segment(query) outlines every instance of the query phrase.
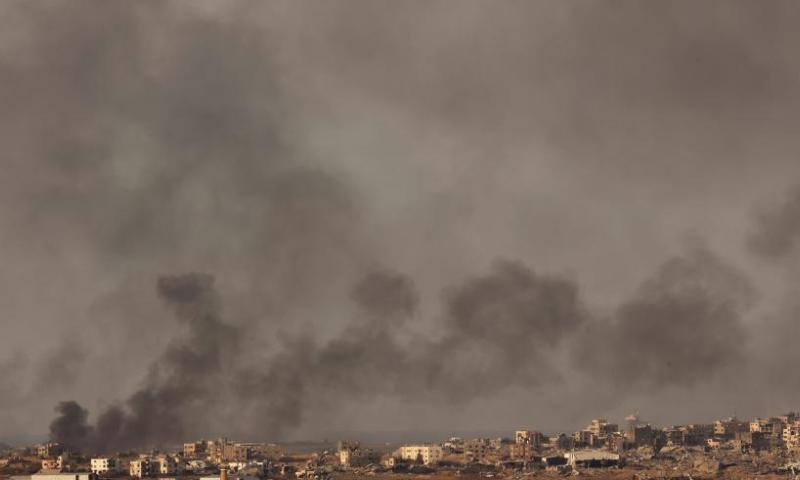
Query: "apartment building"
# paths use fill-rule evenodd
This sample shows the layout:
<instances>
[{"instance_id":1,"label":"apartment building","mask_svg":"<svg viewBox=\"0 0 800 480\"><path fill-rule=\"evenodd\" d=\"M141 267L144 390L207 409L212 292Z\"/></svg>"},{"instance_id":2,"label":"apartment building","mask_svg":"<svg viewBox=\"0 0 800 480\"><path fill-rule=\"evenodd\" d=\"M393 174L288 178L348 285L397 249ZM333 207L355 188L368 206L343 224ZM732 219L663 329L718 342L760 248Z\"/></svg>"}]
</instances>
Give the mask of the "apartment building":
<instances>
[{"instance_id":1,"label":"apartment building","mask_svg":"<svg viewBox=\"0 0 800 480\"><path fill-rule=\"evenodd\" d=\"M517 462L523 462L532 461L539 457L539 452L532 444L524 443L516 443L509 446L509 455L511 460Z\"/></svg>"},{"instance_id":2,"label":"apartment building","mask_svg":"<svg viewBox=\"0 0 800 480\"><path fill-rule=\"evenodd\" d=\"M432 444L420 444L418 445L409 445L401 447L397 452L399 457L413 462L419 459L426 465L436 464L443 458L443 450L440 445Z\"/></svg>"},{"instance_id":3,"label":"apartment building","mask_svg":"<svg viewBox=\"0 0 800 480\"><path fill-rule=\"evenodd\" d=\"M732 440L737 432L743 432L748 431L748 424L739 420L734 417L723 420L716 420L714 423L714 437L718 439L723 439Z\"/></svg>"},{"instance_id":4,"label":"apartment building","mask_svg":"<svg viewBox=\"0 0 800 480\"><path fill-rule=\"evenodd\" d=\"M40 458L51 457L56 457L62 454L64 450L62 445L58 443L49 442L39 445L37 448L37 453Z\"/></svg>"},{"instance_id":5,"label":"apartment building","mask_svg":"<svg viewBox=\"0 0 800 480\"><path fill-rule=\"evenodd\" d=\"M792 450L796 450L800 449L800 421L795 420L791 423L785 425L782 432L782 437L783 443L787 448Z\"/></svg>"},{"instance_id":6,"label":"apartment building","mask_svg":"<svg viewBox=\"0 0 800 480\"><path fill-rule=\"evenodd\" d=\"M609 423L606 419L593 419L589 425L585 429L593 434L599 438L604 438L619 430L618 425Z\"/></svg>"},{"instance_id":7,"label":"apartment building","mask_svg":"<svg viewBox=\"0 0 800 480\"><path fill-rule=\"evenodd\" d=\"M90 464L92 473L99 475L106 474L113 474L121 471L121 462L117 458L106 457L102 458L91 458Z\"/></svg>"},{"instance_id":8,"label":"apartment building","mask_svg":"<svg viewBox=\"0 0 800 480\"><path fill-rule=\"evenodd\" d=\"M184 453L184 457L189 458L194 458L200 455L206 454L208 445L206 441L201 440L196 442L184 443L183 449Z\"/></svg>"},{"instance_id":9,"label":"apartment building","mask_svg":"<svg viewBox=\"0 0 800 480\"><path fill-rule=\"evenodd\" d=\"M534 448L539 448L544 442L544 437L539 431L533 431L524 430L520 431L516 431L515 440L515 444L525 444L530 445Z\"/></svg>"},{"instance_id":10,"label":"apartment building","mask_svg":"<svg viewBox=\"0 0 800 480\"><path fill-rule=\"evenodd\" d=\"M463 454L464 462L484 462L491 448L489 439L472 439L464 441Z\"/></svg>"},{"instance_id":11,"label":"apartment building","mask_svg":"<svg viewBox=\"0 0 800 480\"><path fill-rule=\"evenodd\" d=\"M160 474L160 465L153 462L148 458L141 458L137 460L132 460L129 464L129 473L131 477L145 478L154 476Z\"/></svg>"},{"instance_id":12,"label":"apartment building","mask_svg":"<svg viewBox=\"0 0 800 480\"><path fill-rule=\"evenodd\" d=\"M151 469L157 473L164 475L173 475L177 473L178 467L178 463L176 458L172 456L166 455L161 455L151 460Z\"/></svg>"}]
</instances>

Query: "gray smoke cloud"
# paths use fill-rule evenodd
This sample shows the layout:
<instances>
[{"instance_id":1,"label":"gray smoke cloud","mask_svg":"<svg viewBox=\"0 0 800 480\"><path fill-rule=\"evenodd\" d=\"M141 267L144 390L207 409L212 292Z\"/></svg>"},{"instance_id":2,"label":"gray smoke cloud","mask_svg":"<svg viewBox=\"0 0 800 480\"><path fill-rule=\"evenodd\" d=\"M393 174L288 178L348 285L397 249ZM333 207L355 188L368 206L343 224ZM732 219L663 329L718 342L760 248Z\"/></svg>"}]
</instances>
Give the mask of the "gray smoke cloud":
<instances>
[{"instance_id":1,"label":"gray smoke cloud","mask_svg":"<svg viewBox=\"0 0 800 480\"><path fill-rule=\"evenodd\" d=\"M55 410L58 416L50 425L51 438L55 439L65 445L71 448L81 448L86 446L93 429L88 423L89 412L74 401L62 401L56 406Z\"/></svg>"},{"instance_id":2,"label":"gray smoke cloud","mask_svg":"<svg viewBox=\"0 0 800 480\"><path fill-rule=\"evenodd\" d=\"M164 353L152 365L143 386L120 406L112 406L98 416L96 429L87 425L88 412L73 401L60 403L57 409L59 416L49 425L52 440L93 452L110 451L150 445L164 445L179 440L190 433L188 419L202 417L214 400L215 387L221 382L224 349L235 353L239 344L240 331L230 325L222 322L219 299L213 285L215 278L209 275L187 274L159 277L157 284L158 296L174 310L176 316L188 329L188 334L172 339Z\"/></svg>"},{"instance_id":3,"label":"gray smoke cloud","mask_svg":"<svg viewBox=\"0 0 800 480\"><path fill-rule=\"evenodd\" d=\"M654 422L674 423L730 413L717 399L730 398L744 417L790 407L798 386L781 379L781 359L764 358L793 333L793 274L760 259L787 259L796 244L795 193L751 222L750 209L797 183L799 57L796 2L676 1L644 6L635 1L490 5L481 2L408 4L339 0L322 5L261 2L92 3L59 1L37 4L14 0L0 4L0 163L0 301L3 306L0 369L11 374L0 390L0 438L44 433L57 400L74 399L81 408L61 411L53 434L97 451L225 433L262 438L316 437L331 429L535 428L561 430L580 427L588 413L612 417L638 407ZM686 236L705 239L706 249L683 249ZM755 386L780 387L768 405ZM207 272L214 275L163 276L153 296L153 278L180 272ZM187 420L202 410L203 424Z\"/></svg>"},{"instance_id":4,"label":"gray smoke cloud","mask_svg":"<svg viewBox=\"0 0 800 480\"><path fill-rule=\"evenodd\" d=\"M610 320L596 323L588 330L583 344L577 350L583 367L593 371L606 381L611 381L626 389L627 393L644 389L660 390L675 385L690 387L718 376L737 372L749 357L748 330L742 319L755 300L755 292L746 276L705 249L697 249L684 256L671 259L659 267L653 276L645 280L632 297L617 308Z\"/></svg>"},{"instance_id":5,"label":"gray smoke cloud","mask_svg":"<svg viewBox=\"0 0 800 480\"><path fill-rule=\"evenodd\" d=\"M751 251L763 257L777 260L785 257L795 251L800 237L800 187L796 186L787 192L786 196L781 203L771 208L765 208L760 211L756 220L756 228L749 238L747 244Z\"/></svg>"}]
</instances>

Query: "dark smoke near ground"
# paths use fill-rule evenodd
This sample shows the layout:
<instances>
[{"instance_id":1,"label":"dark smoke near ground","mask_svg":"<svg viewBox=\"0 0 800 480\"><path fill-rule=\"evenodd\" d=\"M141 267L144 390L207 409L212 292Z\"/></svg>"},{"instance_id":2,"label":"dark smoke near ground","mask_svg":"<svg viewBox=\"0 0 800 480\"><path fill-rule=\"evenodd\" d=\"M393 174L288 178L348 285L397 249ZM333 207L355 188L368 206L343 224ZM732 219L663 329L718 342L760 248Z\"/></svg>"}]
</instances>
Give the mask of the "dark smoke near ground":
<instances>
[{"instance_id":1,"label":"dark smoke near ground","mask_svg":"<svg viewBox=\"0 0 800 480\"><path fill-rule=\"evenodd\" d=\"M448 405L457 405L511 387L543 387L558 382L563 368L551 360L570 339L581 342L579 367L597 379L623 384L627 393L694 384L711 379L743 361L747 335L739 315L751 302L753 292L746 278L705 250L666 262L609 321L593 318L583 305L575 282L535 271L519 262L499 261L486 273L447 290L443 297L445 304L439 339L432 340L414 333L402 338L398 332L417 310L417 293L410 278L392 270L377 270L367 274L353 286L351 296L364 318L357 318L336 338L323 342L311 336L287 339L285 348L256 369L240 369L222 362L222 351L237 355L241 331L222 321L213 277L197 274L161 277L157 285L159 295L189 329L189 334L173 340L151 369L143 387L123 404L101 412L95 428L87 426L87 412L74 402L63 402L51 427L51 439L91 451L168 444L199 433L197 419L228 406L263 428L271 438L281 438L307 420L307 410L387 394L410 398L426 396Z\"/></svg>"},{"instance_id":2,"label":"dark smoke near ground","mask_svg":"<svg viewBox=\"0 0 800 480\"><path fill-rule=\"evenodd\" d=\"M790 263L797 241L798 124L800 120L800 6L794 1L680 0L644 5L639 1L521 2L499 6L485 2L378 3L366 0L338 0L322 3L172 1L156 3L0 1L0 323L0 438L45 434L57 404L52 437L96 452L224 434L244 439L320 438L330 430L476 429L527 428L557 431L581 428L589 415L620 417L636 408L655 423L679 423L729 415L732 402L743 417L793 410L800 386L781 372L796 360L791 340L797 333L797 270ZM684 248L686 238L701 238L707 248Z\"/></svg>"},{"instance_id":3,"label":"dark smoke near ground","mask_svg":"<svg viewBox=\"0 0 800 480\"><path fill-rule=\"evenodd\" d=\"M178 440L189 433L187 419L203 417L214 398L215 389L222 381L223 351L236 352L239 341L240 332L230 325L222 322L219 301L212 276L196 274L159 277L157 284L157 295L174 311L178 320L188 328L188 333L172 339L164 353L151 366L143 386L121 405L115 405L100 413L94 428L87 425L87 412L74 401L60 403L56 410L60 415L50 426L50 437L62 443L93 452L121 449L145 445L161 445Z\"/></svg>"},{"instance_id":4,"label":"dark smoke near ground","mask_svg":"<svg viewBox=\"0 0 800 480\"><path fill-rule=\"evenodd\" d=\"M90 436L93 432L88 423L88 411L73 401L63 401L58 404L55 409L59 416L50 424L50 431L51 437L66 445L77 447L85 448L90 440Z\"/></svg>"},{"instance_id":5,"label":"dark smoke near ground","mask_svg":"<svg viewBox=\"0 0 800 480\"><path fill-rule=\"evenodd\" d=\"M674 385L690 387L725 373L733 374L747 361L749 348L747 328L742 319L754 301L755 291L744 275L706 250L697 250L684 257L674 258L661 265L655 274L642 283L632 298L618 307L611 319L593 324L578 352L582 367L606 376L613 371L613 378L608 379L627 391L645 389L659 390Z\"/></svg>"}]
</instances>

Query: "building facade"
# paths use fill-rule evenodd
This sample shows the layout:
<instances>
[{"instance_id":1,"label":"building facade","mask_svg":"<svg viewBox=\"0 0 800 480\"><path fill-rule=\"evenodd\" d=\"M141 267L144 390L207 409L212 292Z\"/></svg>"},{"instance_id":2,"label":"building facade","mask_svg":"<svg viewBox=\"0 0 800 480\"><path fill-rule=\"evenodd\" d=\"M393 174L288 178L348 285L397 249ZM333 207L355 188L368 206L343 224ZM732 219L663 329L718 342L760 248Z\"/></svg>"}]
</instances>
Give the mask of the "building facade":
<instances>
[{"instance_id":1,"label":"building facade","mask_svg":"<svg viewBox=\"0 0 800 480\"><path fill-rule=\"evenodd\" d=\"M432 444L422 444L418 445L409 445L401 447L398 451L398 456L403 459L409 460L413 462L420 458L424 465L428 465L435 464L442 460L443 450L440 445Z\"/></svg>"},{"instance_id":2,"label":"building facade","mask_svg":"<svg viewBox=\"0 0 800 480\"><path fill-rule=\"evenodd\" d=\"M103 457L105 458L92 458L90 462L91 468L92 473L99 475L103 474L116 473L120 472L121 468L121 462L116 458Z\"/></svg>"}]
</instances>

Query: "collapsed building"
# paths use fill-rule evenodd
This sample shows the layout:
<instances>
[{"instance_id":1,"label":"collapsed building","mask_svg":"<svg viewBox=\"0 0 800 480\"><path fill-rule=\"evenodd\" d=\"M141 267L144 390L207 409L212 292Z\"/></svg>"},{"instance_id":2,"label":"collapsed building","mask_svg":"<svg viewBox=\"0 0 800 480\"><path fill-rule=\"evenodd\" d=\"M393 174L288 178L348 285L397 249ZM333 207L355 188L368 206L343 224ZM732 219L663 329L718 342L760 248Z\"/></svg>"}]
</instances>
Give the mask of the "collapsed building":
<instances>
[{"instance_id":1,"label":"collapsed building","mask_svg":"<svg viewBox=\"0 0 800 480\"><path fill-rule=\"evenodd\" d=\"M613 467L619 465L620 460L620 456L617 454L599 450L584 450L569 452L564 455L566 459L566 464L576 468L582 467L587 468Z\"/></svg>"},{"instance_id":2,"label":"collapsed building","mask_svg":"<svg viewBox=\"0 0 800 480\"><path fill-rule=\"evenodd\" d=\"M371 464L379 463L382 457L381 453L373 450L361 447L360 442L354 442L340 441L338 444L338 457L341 465L348 468L361 467Z\"/></svg>"}]
</instances>

